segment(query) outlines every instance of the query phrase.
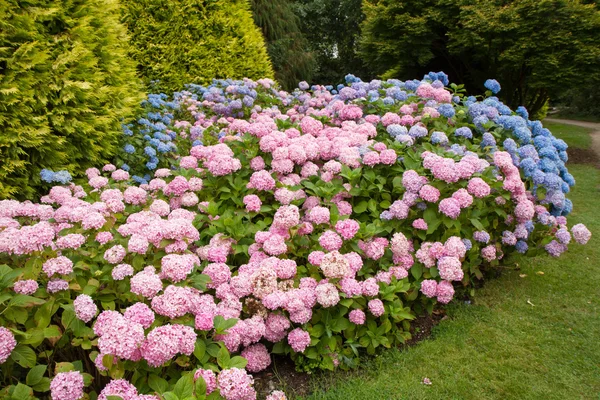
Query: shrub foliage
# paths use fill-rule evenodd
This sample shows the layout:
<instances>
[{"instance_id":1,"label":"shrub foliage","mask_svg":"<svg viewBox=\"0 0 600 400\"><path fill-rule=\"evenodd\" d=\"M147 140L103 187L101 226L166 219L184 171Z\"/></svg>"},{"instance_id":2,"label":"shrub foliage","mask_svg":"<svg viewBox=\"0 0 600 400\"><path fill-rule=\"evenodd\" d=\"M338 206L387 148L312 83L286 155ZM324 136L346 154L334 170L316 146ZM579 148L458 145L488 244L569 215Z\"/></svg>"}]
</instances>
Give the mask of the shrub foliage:
<instances>
[{"instance_id":1,"label":"shrub foliage","mask_svg":"<svg viewBox=\"0 0 600 400\"><path fill-rule=\"evenodd\" d=\"M55 169L66 169L71 172L81 171L110 159L114 153L122 119L128 115L139 100L139 94L134 64L127 58L125 28L119 23L117 4L112 0L77 1L73 0L25 1L12 0L0 2L0 198L15 197L32 198L41 186L40 170L44 168Z\"/></svg>"},{"instance_id":2,"label":"shrub foliage","mask_svg":"<svg viewBox=\"0 0 600 400\"><path fill-rule=\"evenodd\" d=\"M76 400L85 392L92 398L155 399L256 399L250 374L269 367L272 353L290 356L301 370L355 368L362 351L371 354L409 340L411 320L453 300L456 291L468 290L489 271L519 253L534 256L545 252L557 257L576 243L585 244L592 234L581 224L568 228L566 217L573 207L566 195L575 182L566 167L566 144L527 116L523 107L514 112L491 94L501 89L497 81L490 80L485 98L466 97L461 86L449 85L445 73L430 73L421 80L363 82L351 75L337 96L323 86L303 87L290 94L277 89L272 80L219 81L208 87L193 86L170 101L163 96L149 96L147 116L126 132L127 141L146 145L122 151L123 160L146 169L152 179L133 179L127 171L112 164L86 170L88 183L54 186L39 204L6 200L0 203L0 354L4 394L16 399L38 396ZM161 123L165 128L150 136Z\"/></svg>"},{"instance_id":3,"label":"shrub foliage","mask_svg":"<svg viewBox=\"0 0 600 400\"><path fill-rule=\"evenodd\" d=\"M215 78L238 78L249 77L255 79L274 76L272 70L263 38L259 29L254 25L248 2L241 0L205 1L193 0L124 0L124 21L130 32L132 44L132 55L144 77L157 83L162 90L181 90L187 83L208 84Z\"/></svg>"}]
</instances>

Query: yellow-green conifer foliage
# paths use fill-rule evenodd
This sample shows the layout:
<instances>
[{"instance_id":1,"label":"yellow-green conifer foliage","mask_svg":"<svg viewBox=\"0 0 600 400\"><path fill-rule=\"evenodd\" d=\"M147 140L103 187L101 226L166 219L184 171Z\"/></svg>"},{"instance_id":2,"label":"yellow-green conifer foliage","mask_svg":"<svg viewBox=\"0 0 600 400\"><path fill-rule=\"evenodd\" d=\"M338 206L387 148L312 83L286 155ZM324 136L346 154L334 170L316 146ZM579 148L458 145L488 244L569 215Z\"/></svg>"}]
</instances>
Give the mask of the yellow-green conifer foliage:
<instances>
[{"instance_id":1,"label":"yellow-green conifer foliage","mask_svg":"<svg viewBox=\"0 0 600 400\"><path fill-rule=\"evenodd\" d=\"M187 83L208 84L214 79L223 79L227 78L240 79L245 77L256 79L274 76L262 34L254 23L248 2L243 0L123 0L125 16L123 20L128 28L131 37L133 56L143 76L149 81L159 81L156 87L166 92L182 90Z\"/></svg>"},{"instance_id":2,"label":"yellow-green conifer foliage","mask_svg":"<svg viewBox=\"0 0 600 400\"><path fill-rule=\"evenodd\" d=\"M134 63L128 58L126 30L119 20L119 10L116 0L5 0L0 2L0 197L33 198L42 184L39 174L41 169L66 170L76 175L81 174L89 167L100 166L113 156L121 130L120 125L123 119L129 116L141 97Z\"/></svg>"}]
</instances>

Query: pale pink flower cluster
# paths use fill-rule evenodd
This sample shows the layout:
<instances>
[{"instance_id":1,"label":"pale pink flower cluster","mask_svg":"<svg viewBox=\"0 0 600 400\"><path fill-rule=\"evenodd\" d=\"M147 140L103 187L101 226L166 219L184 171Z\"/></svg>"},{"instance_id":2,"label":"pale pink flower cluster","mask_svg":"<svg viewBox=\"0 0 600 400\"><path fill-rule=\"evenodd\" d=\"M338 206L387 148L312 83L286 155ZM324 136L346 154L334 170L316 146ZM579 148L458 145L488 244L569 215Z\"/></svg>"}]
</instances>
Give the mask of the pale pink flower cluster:
<instances>
[{"instance_id":1,"label":"pale pink flower cluster","mask_svg":"<svg viewBox=\"0 0 600 400\"><path fill-rule=\"evenodd\" d=\"M10 356L14 348L16 347L17 343L12 332L8 328L4 327L0 327L0 364L3 364Z\"/></svg>"}]
</instances>

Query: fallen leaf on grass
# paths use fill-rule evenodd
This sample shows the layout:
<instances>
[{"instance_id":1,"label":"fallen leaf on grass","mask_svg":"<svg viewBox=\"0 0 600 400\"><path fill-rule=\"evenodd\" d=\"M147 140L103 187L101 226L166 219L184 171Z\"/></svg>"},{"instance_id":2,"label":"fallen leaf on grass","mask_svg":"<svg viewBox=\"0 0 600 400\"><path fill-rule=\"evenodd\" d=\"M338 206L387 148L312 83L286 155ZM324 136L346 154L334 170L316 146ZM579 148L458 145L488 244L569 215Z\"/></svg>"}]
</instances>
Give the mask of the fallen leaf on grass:
<instances>
[{"instance_id":1,"label":"fallen leaf on grass","mask_svg":"<svg viewBox=\"0 0 600 400\"><path fill-rule=\"evenodd\" d=\"M527 277L527 274L521 274L519 275L522 279L523 278Z\"/></svg>"},{"instance_id":2,"label":"fallen leaf on grass","mask_svg":"<svg viewBox=\"0 0 600 400\"><path fill-rule=\"evenodd\" d=\"M528 304L532 306L535 306L528 298L527 303Z\"/></svg>"},{"instance_id":3,"label":"fallen leaf on grass","mask_svg":"<svg viewBox=\"0 0 600 400\"><path fill-rule=\"evenodd\" d=\"M537 271L536 274L539 275L544 275L544 272L542 271Z\"/></svg>"}]
</instances>

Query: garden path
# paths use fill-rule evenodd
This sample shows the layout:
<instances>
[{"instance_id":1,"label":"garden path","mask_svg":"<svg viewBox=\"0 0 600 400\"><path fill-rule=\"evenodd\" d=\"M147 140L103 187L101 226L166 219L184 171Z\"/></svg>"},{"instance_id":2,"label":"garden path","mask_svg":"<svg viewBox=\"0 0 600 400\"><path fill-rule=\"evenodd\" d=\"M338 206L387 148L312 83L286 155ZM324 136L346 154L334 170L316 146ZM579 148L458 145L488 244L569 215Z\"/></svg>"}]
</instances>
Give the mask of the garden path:
<instances>
[{"instance_id":1,"label":"garden path","mask_svg":"<svg viewBox=\"0 0 600 400\"><path fill-rule=\"evenodd\" d=\"M591 149L600 157L600 123L598 123L583 121L563 119L545 118L544 121L580 126L586 128L592 129L593 130L590 134L592 141Z\"/></svg>"}]
</instances>

